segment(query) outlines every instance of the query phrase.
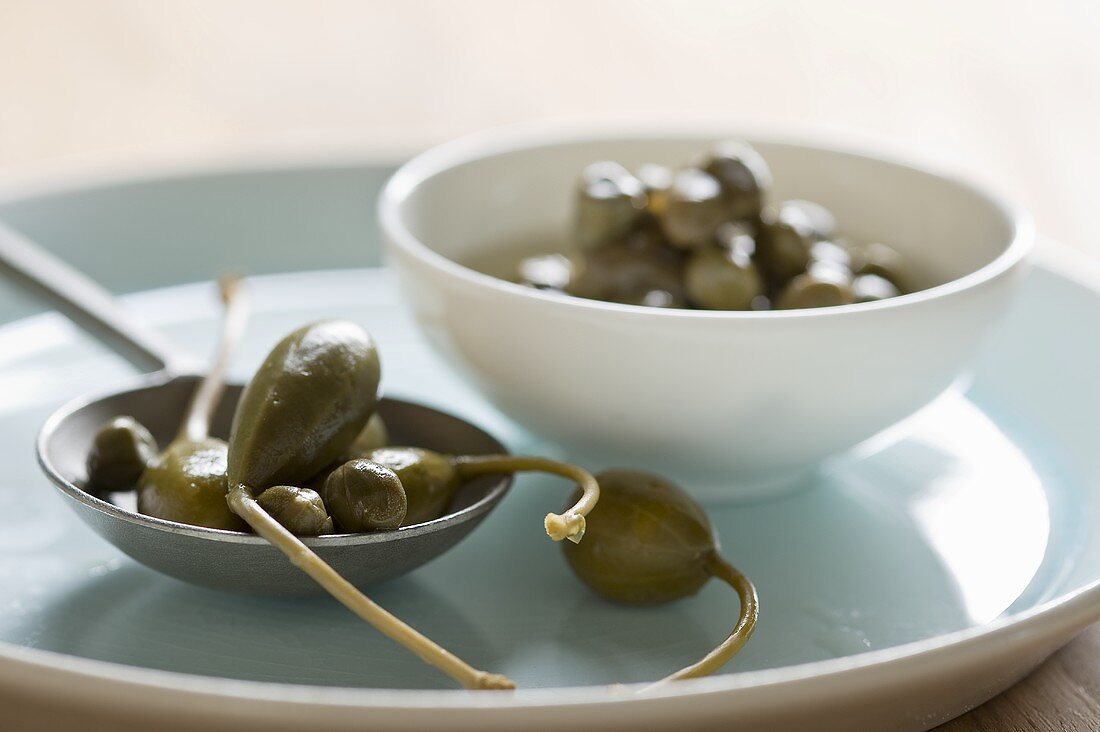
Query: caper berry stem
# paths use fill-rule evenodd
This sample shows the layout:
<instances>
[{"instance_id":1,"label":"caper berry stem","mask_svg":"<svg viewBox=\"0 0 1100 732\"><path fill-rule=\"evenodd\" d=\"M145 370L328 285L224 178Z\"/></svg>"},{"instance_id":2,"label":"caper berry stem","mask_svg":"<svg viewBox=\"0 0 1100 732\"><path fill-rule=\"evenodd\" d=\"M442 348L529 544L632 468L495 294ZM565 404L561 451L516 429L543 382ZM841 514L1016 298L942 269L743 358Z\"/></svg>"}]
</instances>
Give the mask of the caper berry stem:
<instances>
[{"instance_id":1,"label":"caper berry stem","mask_svg":"<svg viewBox=\"0 0 1100 732\"><path fill-rule=\"evenodd\" d=\"M227 500L232 510L243 519L261 536L285 554L292 563L307 574L350 610L388 637L408 649L424 661L442 671L468 689L515 689L514 683L505 676L478 670L443 648L372 601L341 576L314 552L267 513L246 486L239 485L229 490Z\"/></svg>"},{"instance_id":2,"label":"caper berry stem","mask_svg":"<svg viewBox=\"0 0 1100 732\"><path fill-rule=\"evenodd\" d=\"M535 456L486 455L482 456L457 456L451 459L461 480L468 480L479 476L531 471L553 474L572 480L582 488L582 495L574 505L562 514L548 513L544 521L545 532L555 541L569 540L578 544L583 537L586 526L585 516L596 506L599 498L599 486L594 476L582 468L573 465Z\"/></svg>"},{"instance_id":3,"label":"caper berry stem","mask_svg":"<svg viewBox=\"0 0 1100 732\"><path fill-rule=\"evenodd\" d=\"M219 279L219 293L225 309L220 338L212 364L194 393L183 422L178 437L198 442L208 437L212 415L224 391L226 374L232 353L241 336L248 317L248 303L242 278L237 275L227 275Z\"/></svg>"},{"instance_id":4,"label":"caper berry stem","mask_svg":"<svg viewBox=\"0 0 1100 732\"><path fill-rule=\"evenodd\" d=\"M668 682L709 675L720 668L745 645L754 630L759 614L759 601L755 587L750 580L715 552L707 560L706 569L713 576L729 584L738 594L740 601L740 610L738 622L725 640L700 660L642 689L642 693L660 687Z\"/></svg>"}]
</instances>

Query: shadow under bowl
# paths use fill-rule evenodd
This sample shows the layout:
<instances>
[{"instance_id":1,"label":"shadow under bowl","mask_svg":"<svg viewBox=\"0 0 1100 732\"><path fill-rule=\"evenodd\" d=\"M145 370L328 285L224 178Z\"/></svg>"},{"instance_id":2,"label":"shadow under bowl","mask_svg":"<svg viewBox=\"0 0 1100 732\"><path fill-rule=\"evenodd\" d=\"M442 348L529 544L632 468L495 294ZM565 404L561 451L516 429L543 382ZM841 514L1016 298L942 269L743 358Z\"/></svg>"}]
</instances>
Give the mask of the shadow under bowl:
<instances>
[{"instance_id":1,"label":"shadow under bowl","mask_svg":"<svg viewBox=\"0 0 1100 732\"><path fill-rule=\"evenodd\" d=\"M117 415L130 415L146 426L163 447L173 438L199 377L155 375L144 377L133 387L101 397L81 398L63 407L51 416L39 434L37 448L40 465L83 521L105 539L142 564L186 582L233 592L270 595L323 594L322 588L292 564L279 550L252 534L199 527L138 514L133 493L97 496L86 490L86 459L97 427ZM498 503L511 485L511 476L481 478L463 485L442 518L385 532L310 537L302 540L351 583L363 587L400 576L446 552L473 530ZM380 401L378 411L391 434L391 444L416 445L448 454L486 454L507 452L502 444L486 432L459 418L419 404L388 398ZM212 435L227 438L241 385L230 385L213 420Z\"/></svg>"}]
</instances>

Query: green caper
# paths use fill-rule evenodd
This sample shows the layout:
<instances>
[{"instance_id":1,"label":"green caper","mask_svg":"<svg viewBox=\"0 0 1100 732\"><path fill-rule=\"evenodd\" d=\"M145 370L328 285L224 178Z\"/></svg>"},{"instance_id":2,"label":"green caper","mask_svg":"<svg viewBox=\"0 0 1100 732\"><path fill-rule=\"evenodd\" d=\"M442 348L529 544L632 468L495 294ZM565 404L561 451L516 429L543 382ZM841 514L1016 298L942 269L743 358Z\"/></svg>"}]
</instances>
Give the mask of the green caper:
<instances>
[{"instance_id":1,"label":"green caper","mask_svg":"<svg viewBox=\"0 0 1100 732\"><path fill-rule=\"evenodd\" d=\"M333 522L328 513L320 495L314 490L290 486L274 486L263 491L255 500L277 521L293 534L300 536L314 536L333 533Z\"/></svg>"},{"instance_id":2,"label":"green caper","mask_svg":"<svg viewBox=\"0 0 1100 732\"><path fill-rule=\"evenodd\" d=\"M910 292L912 287L910 268L902 255L890 246L877 242L873 242L868 244L852 248L852 267L855 274L860 275L872 274L889 280L902 293Z\"/></svg>"},{"instance_id":3,"label":"green caper","mask_svg":"<svg viewBox=\"0 0 1100 732\"><path fill-rule=\"evenodd\" d=\"M810 241L832 240L837 234L837 222L833 214L826 207L811 201L795 199L785 201L779 205L776 215L777 220L787 224L798 230Z\"/></svg>"},{"instance_id":4,"label":"green caper","mask_svg":"<svg viewBox=\"0 0 1100 732\"><path fill-rule=\"evenodd\" d=\"M873 274L857 275L852 282L852 290L854 301L858 303L871 302L892 298L901 294L897 287L887 279Z\"/></svg>"},{"instance_id":5,"label":"green caper","mask_svg":"<svg viewBox=\"0 0 1100 732\"><path fill-rule=\"evenodd\" d=\"M629 304L642 304L649 292L666 292L669 306L679 306L685 302L683 279L683 259L681 254L660 245L647 232L637 232L625 241L586 252L579 260L573 279L566 288L567 293L578 297Z\"/></svg>"},{"instance_id":6,"label":"green caper","mask_svg":"<svg viewBox=\"0 0 1100 732\"><path fill-rule=\"evenodd\" d=\"M759 216L768 190L771 186L772 178L768 165L756 150L746 144L734 142L722 142L701 162L700 167L719 181L724 193L728 217L734 219L754 219Z\"/></svg>"},{"instance_id":7,"label":"green caper","mask_svg":"<svg viewBox=\"0 0 1100 732\"><path fill-rule=\"evenodd\" d=\"M625 236L639 221L645 210L647 198L643 184L620 164L608 161L601 161L588 166L582 171L577 190L575 214L575 237L582 249L597 247Z\"/></svg>"},{"instance_id":8,"label":"green caper","mask_svg":"<svg viewBox=\"0 0 1100 732\"><path fill-rule=\"evenodd\" d=\"M356 459L344 463L327 476L323 489L324 504L343 532L354 533L398 528L405 518L407 507L406 495L402 482L392 470L378 463L364 459Z\"/></svg>"},{"instance_id":9,"label":"green caper","mask_svg":"<svg viewBox=\"0 0 1100 732\"><path fill-rule=\"evenodd\" d=\"M353 441L349 448L345 452L344 461L364 456L372 450L389 444L390 439L388 430L381 416L377 412L370 417L367 423Z\"/></svg>"},{"instance_id":10,"label":"green caper","mask_svg":"<svg viewBox=\"0 0 1100 732\"><path fill-rule=\"evenodd\" d=\"M850 253L846 248L828 240L821 240L813 243L810 248L811 261L825 263L851 271L852 262Z\"/></svg>"},{"instance_id":11,"label":"green caper","mask_svg":"<svg viewBox=\"0 0 1100 732\"><path fill-rule=\"evenodd\" d=\"M766 221L761 225L759 234L756 240L755 261L761 272L773 287L780 288L793 278L805 271L810 262L809 243L798 230L788 224L777 221Z\"/></svg>"},{"instance_id":12,"label":"green caper","mask_svg":"<svg viewBox=\"0 0 1100 732\"><path fill-rule=\"evenodd\" d=\"M668 192L672 184L673 172L668 166L650 163L644 165L637 169L636 176L642 183L647 196L647 212L653 216L658 218L663 215L666 207Z\"/></svg>"},{"instance_id":13,"label":"green caper","mask_svg":"<svg viewBox=\"0 0 1100 732\"><path fill-rule=\"evenodd\" d=\"M721 184L713 175L695 168L679 170L675 175L665 197L665 206L660 218L661 228L671 245L685 249L697 249L708 245L714 240L715 232L730 216Z\"/></svg>"},{"instance_id":14,"label":"green caper","mask_svg":"<svg viewBox=\"0 0 1100 732\"><path fill-rule=\"evenodd\" d=\"M86 462L89 487L94 491L101 492L126 491L133 489L144 470L155 457L158 450L155 440L144 426L130 416L117 416L100 427L95 434L92 447Z\"/></svg>"},{"instance_id":15,"label":"green caper","mask_svg":"<svg viewBox=\"0 0 1100 732\"><path fill-rule=\"evenodd\" d=\"M736 249L732 251L715 247L694 252L687 263L684 276L688 297L698 307L716 310L751 310L754 300L764 294L763 282L751 258Z\"/></svg>"},{"instance_id":16,"label":"green caper","mask_svg":"<svg viewBox=\"0 0 1100 732\"><path fill-rule=\"evenodd\" d=\"M228 447L224 441L213 438L194 440L181 438L174 441L151 462L138 481L137 494L138 509L141 513L163 519L204 527L237 531L247 531L247 524L230 509L226 502L227 482L226 476Z\"/></svg>"},{"instance_id":17,"label":"green caper","mask_svg":"<svg viewBox=\"0 0 1100 732\"><path fill-rule=\"evenodd\" d=\"M452 462L448 457L427 449L412 447L385 447L368 452L365 458L384 466L396 474L404 488L407 504L407 509L403 525L410 525L432 520L441 516L460 485L459 477Z\"/></svg>"},{"instance_id":18,"label":"green caper","mask_svg":"<svg viewBox=\"0 0 1100 732\"><path fill-rule=\"evenodd\" d=\"M850 304L854 302L850 276L845 270L822 263L817 263L806 272L792 279L781 293L775 306L780 309L796 309L838 306Z\"/></svg>"},{"instance_id":19,"label":"green caper","mask_svg":"<svg viewBox=\"0 0 1100 732\"><path fill-rule=\"evenodd\" d=\"M600 502L587 516L587 529L583 542L563 546L568 564L582 582L601 596L617 602L634 605L663 603L694 595L714 576L728 583L738 592L741 606L737 623L727 638L700 661L667 677L665 681L706 675L725 664L747 641L754 628L758 614L758 600L752 583L718 554L716 536L712 525L704 512L680 487L659 476L632 470L607 470L595 476L600 488Z\"/></svg>"},{"instance_id":20,"label":"green caper","mask_svg":"<svg viewBox=\"0 0 1100 732\"><path fill-rule=\"evenodd\" d=\"M520 284L537 289L563 292L573 277L573 262L570 258L560 254L543 254L524 258L517 265L515 281Z\"/></svg>"}]
</instances>

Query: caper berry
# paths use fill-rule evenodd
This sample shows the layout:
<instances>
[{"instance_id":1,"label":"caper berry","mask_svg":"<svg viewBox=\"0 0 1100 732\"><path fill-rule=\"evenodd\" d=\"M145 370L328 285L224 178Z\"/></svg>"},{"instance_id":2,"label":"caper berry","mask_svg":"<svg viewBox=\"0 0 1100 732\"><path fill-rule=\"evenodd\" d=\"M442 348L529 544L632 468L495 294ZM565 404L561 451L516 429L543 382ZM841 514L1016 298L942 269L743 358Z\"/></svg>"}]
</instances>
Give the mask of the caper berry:
<instances>
[{"instance_id":1,"label":"caper berry","mask_svg":"<svg viewBox=\"0 0 1100 732\"><path fill-rule=\"evenodd\" d=\"M755 260L762 273L773 287L780 288L793 278L805 271L810 262L809 243L797 229L785 223L777 221L766 221L761 226L756 242Z\"/></svg>"},{"instance_id":2,"label":"caper berry","mask_svg":"<svg viewBox=\"0 0 1100 732\"><path fill-rule=\"evenodd\" d=\"M323 489L324 504L342 531L352 533L398 528L405 518L407 506L406 494L401 481L395 473L387 467L366 459L356 459L347 462L332 471L325 481Z\"/></svg>"},{"instance_id":3,"label":"caper berry","mask_svg":"<svg viewBox=\"0 0 1100 732\"><path fill-rule=\"evenodd\" d=\"M663 215L666 207L668 191L671 187L673 178L673 171L666 166L650 163L642 166L636 171L636 176L642 183L647 196L647 212L657 218Z\"/></svg>"},{"instance_id":4,"label":"caper berry","mask_svg":"<svg viewBox=\"0 0 1100 732\"><path fill-rule=\"evenodd\" d=\"M715 232L730 216L721 184L713 175L695 168L688 168L679 171L675 174L666 195L665 207L660 219L662 229L670 244L683 249L697 249L708 245L714 240Z\"/></svg>"},{"instance_id":5,"label":"caper berry","mask_svg":"<svg viewBox=\"0 0 1100 732\"><path fill-rule=\"evenodd\" d=\"M620 164L608 161L602 161L587 166L581 174L577 190L575 217L575 236L578 244L584 249L596 247L616 240L626 235L639 221L646 208L647 196L643 184Z\"/></svg>"},{"instance_id":6,"label":"caper berry","mask_svg":"<svg viewBox=\"0 0 1100 732\"><path fill-rule=\"evenodd\" d=\"M877 242L873 242L865 245L853 247L852 252L852 267L855 274L860 275L872 274L889 280L902 293L911 291L911 284L912 276L904 257L890 246Z\"/></svg>"},{"instance_id":7,"label":"caper berry","mask_svg":"<svg viewBox=\"0 0 1100 732\"><path fill-rule=\"evenodd\" d=\"M717 310L748 310L752 308L753 300L764 293L763 282L751 258L736 250L730 251L718 248L708 248L693 253L686 266L684 278L689 299L698 307Z\"/></svg>"},{"instance_id":8,"label":"caper berry","mask_svg":"<svg viewBox=\"0 0 1100 732\"><path fill-rule=\"evenodd\" d=\"M854 303L854 297L851 286L851 281L847 273L839 268L818 262L806 272L791 280L781 293L776 303L778 309L794 309L838 306Z\"/></svg>"},{"instance_id":9,"label":"caper berry","mask_svg":"<svg viewBox=\"0 0 1100 732\"><path fill-rule=\"evenodd\" d=\"M727 208L727 217L734 219L754 219L759 217L767 191L771 186L771 173L767 164L757 151L747 144L732 142L725 142L718 145L701 163L700 167L718 180L723 190Z\"/></svg>"},{"instance_id":10,"label":"caper berry","mask_svg":"<svg viewBox=\"0 0 1100 732\"><path fill-rule=\"evenodd\" d=\"M367 423L353 441L351 445L345 453L344 461L364 456L370 451L388 444L390 439L387 427L380 414L375 413L370 418Z\"/></svg>"},{"instance_id":11,"label":"caper berry","mask_svg":"<svg viewBox=\"0 0 1100 732\"><path fill-rule=\"evenodd\" d=\"M407 502L407 509L403 525L410 525L432 520L441 516L461 483L452 462L445 456L427 449L412 447L385 447L368 452L366 458L386 467L395 473L403 485Z\"/></svg>"},{"instance_id":12,"label":"caper berry","mask_svg":"<svg viewBox=\"0 0 1100 732\"><path fill-rule=\"evenodd\" d=\"M179 438L171 443L149 466L140 477L137 490L138 509L141 513L163 519L204 527L237 531L247 531L247 524L232 511L226 502L228 446L224 441L212 437L195 441L185 438Z\"/></svg>"},{"instance_id":13,"label":"caper berry","mask_svg":"<svg viewBox=\"0 0 1100 732\"><path fill-rule=\"evenodd\" d=\"M683 260L680 254L652 242L647 234L639 232L625 241L586 252L580 259L574 277L565 290L570 294L578 297L630 304L642 304L649 292L668 292L668 303L673 306L680 306L686 301L683 284Z\"/></svg>"},{"instance_id":14,"label":"caper berry","mask_svg":"<svg viewBox=\"0 0 1100 732\"><path fill-rule=\"evenodd\" d=\"M797 199L785 201L780 204L776 213L776 220L785 223L800 231L805 237L812 241L832 240L837 234L837 225L836 218L828 209L821 205L811 201Z\"/></svg>"},{"instance_id":15,"label":"caper berry","mask_svg":"<svg viewBox=\"0 0 1100 732\"><path fill-rule=\"evenodd\" d=\"M155 457L158 450L155 440L144 426L130 416L117 416L99 428L95 434L91 450L88 455L86 463L89 487L94 491L101 492L126 491L133 489L144 470Z\"/></svg>"},{"instance_id":16,"label":"caper berry","mask_svg":"<svg viewBox=\"0 0 1100 732\"><path fill-rule=\"evenodd\" d=\"M256 500L270 515L292 533L299 536L313 536L333 533L333 523L319 494L311 489L291 486L274 486L262 492Z\"/></svg>"}]
</instances>

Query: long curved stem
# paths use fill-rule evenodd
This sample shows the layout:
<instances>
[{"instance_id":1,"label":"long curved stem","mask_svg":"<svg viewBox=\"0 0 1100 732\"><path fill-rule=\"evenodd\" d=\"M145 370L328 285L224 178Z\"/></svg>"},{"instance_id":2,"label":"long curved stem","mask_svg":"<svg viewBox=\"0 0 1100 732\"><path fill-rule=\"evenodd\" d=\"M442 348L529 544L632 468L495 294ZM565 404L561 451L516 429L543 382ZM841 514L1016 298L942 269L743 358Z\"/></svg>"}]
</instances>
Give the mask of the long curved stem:
<instances>
[{"instance_id":1,"label":"long curved stem","mask_svg":"<svg viewBox=\"0 0 1100 732\"><path fill-rule=\"evenodd\" d=\"M461 479L466 480L481 476L528 471L544 472L567 478L577 483L583 491L580 499L569 509L562 514L548 513L544 521L545 531L555 541L566 539L578 544L583 537L586 526L585 516L597 505L600 490L598 483L592 474L580 467L539 457L502 455L456 456L452 461Z\"/></svg>"},{"instance_id":2,"label":"long curved stem","mask_svg":"<svg viewBox=\"0 0 1100 732\"><path fill-rule=\"evenodd\" d=\"M208 436L212 415L225 389L225 379L230 359L244 329L248 315L248 303L242 278L236 275L228 275L219 279L219 293L225 309L221 334L213 362L193 395L177 438L185 438L193 442L201 441Z\"/></svg>"},{"instance_id":3,"label":"long curved stem","mask_svg":"<svg viewBox=\"0 0 1100 732\"><path fill-rule=\"evenodd\" d=\"M711 575L728 583L737 593L740 599L740 612L738 622L725 640L700 660L642 689L642 693L659 687L669 682L709 675L721 667L745 645L754 630L759 614L759 602L756 590L750 580L716 553L708 558L707 569Z\"/></svg>"},{"instance_id":4,"label":"long curved stem","mask_svg":"<svg viewBox=\"0 0 1100 732\"><path fill-rule=\"evenodd\" d=\"M267 513L254 499L246 486L238 486L229 490L227 499L231 509L247 522L257 533L285 554L294 565L301 569L350 610L388 637L411 651L427 663L439 669L468 689L515 689L514 683L505 676L486 672L474 668L432 641L369 599L340 575L314 552Z\"/></svg>"}]
</instances>

